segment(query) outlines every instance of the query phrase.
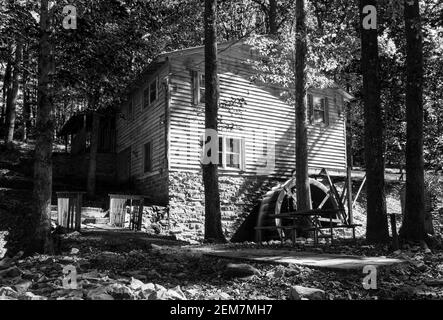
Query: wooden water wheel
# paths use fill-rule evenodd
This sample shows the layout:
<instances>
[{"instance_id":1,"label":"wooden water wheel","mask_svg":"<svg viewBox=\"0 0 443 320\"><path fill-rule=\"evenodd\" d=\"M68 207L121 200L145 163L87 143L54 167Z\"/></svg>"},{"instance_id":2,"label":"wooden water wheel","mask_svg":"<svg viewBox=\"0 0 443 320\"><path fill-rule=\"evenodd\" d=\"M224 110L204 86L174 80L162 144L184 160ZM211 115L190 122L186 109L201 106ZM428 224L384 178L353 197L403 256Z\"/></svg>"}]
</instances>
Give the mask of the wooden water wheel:
<instances>
[{"instance_id":1,"label":"wooden water wheel","mask_svg":"<svg viewBox=\"0 0 443 320\"><path fill-rule=\"evenodd\" d=\"M295 179L291 179L282 185L275 187L265 195L261 203L256 224L257 227L280 226L284 226L286 222L281 219L269 217L269 215L277 215L296 211L297 207ZM319 181L310 178L310 185L312 204L312 209L325 209L334 210L338 208L338 205L334 197L330 196L329 189ZM291 234L291 231L281 229L276 230L265 230L261 231L261 239L266 241L273 240L290 238Z\"/></svg>"}]
</instances>

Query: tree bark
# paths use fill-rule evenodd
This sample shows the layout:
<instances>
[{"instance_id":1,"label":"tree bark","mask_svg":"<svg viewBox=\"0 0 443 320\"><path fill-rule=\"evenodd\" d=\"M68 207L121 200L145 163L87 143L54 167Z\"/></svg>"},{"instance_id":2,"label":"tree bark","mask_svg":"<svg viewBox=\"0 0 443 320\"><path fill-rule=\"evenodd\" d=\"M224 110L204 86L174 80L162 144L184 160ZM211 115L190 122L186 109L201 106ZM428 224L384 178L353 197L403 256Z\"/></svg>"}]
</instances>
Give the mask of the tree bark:
<instances>
[{"instance_id":1,"label":"tree bark","mask_svg":"<svg viewBox=\"0 0 443 320\"><path fill-rule=\"evenodd\" d=\"M217 38L216 21L217 15L216 11L217 5L217 0L205 0L204 22L205 36L205 95L206 102L205 109L205 125L207 129L212 129L217 131L218 125L218 116L219 94L217 69ZM203 164L203 177L205 197L205 240L213 242L226 242L222 229L219 188L218 179L218 167L216 163Z\"/></svg>"},{"instance_id":2,"label":"tree bark","mask_svg":"<svg viewBox=\"0 0 443 320\"><path fill-rule=\"evenodd\" d=\"M48 0L41 0L40 17L40 29L41 35L39 45L39 53L38 84L36 136L34 172L34 187L33 191L34 201L34 212L36 220L36 226L34 238L32 244L33 250L38 252L53 253L53 248L50 230L52 183L52 150L54 126L53 117L52 113L53 109L51 96L50 75L52 68L51 49L49 39L49 29Z\"/></svg>"},{"instance_id":3,"label":"tree bark","mask_svg":"<svg viewBox=\"0 0 443 320\"><path fill-rule=\"evenodd\" d=\"M308 163L308 145L307 122L306 90L307 84L306 62L307 42L306 13L304 0L296 0L296 48L295 75L296 79L295 87L296 117L296 179L297 201L297 210L308 210L312 209L309 180Z\"/></svg>"},{"instance_id":4,"label":"tree bark","mask_svg":"<svg viewBox=\"0 0 443 320\"><path fill-rule=\"evenodd\" d=\"M1 114L0 126L2 129L0 133L2 137L6 134L6 132L2 130L6 124L7 102L7 97L10 90L10 86L12 74L12 63L11 58L8 58L7 65L5 71L5 72L2 91L3 99Z\"/></svg>"},{"instance_id":5,"label":"tree bark","mask_svg":"<svg viewBox=\"0 0 443 320\"><path fill-rule=\"evenodd\" d=\"M96 193L96 168L98 147L99 131L99 126L100 120L99 115L95 112L93 112L93 116L91 133L90 154L89 164L88 168L87 185L87 193L90 198L94 197Z\"/></svg>"},{"instance_id":6,"label":"tree bark","mask_svg":"<svg viewBox=\"0 0 443 320\"><path fill-rule=\"evenodd\" d=\"M30 64L29 49L30 48L26 47L23 52L23 71L22 75L23 91L23 131L22 138L25 143L28 139L29 133L30 126L31 128L30 119L31 108L30 101L30 92L29 88L30 84L29 73Z\"/></svg>"},{"instance_id":7,"label":"tree bark","mask_svg":"<svg viewBox=\"0 0 443 320\"><path fill-rule=\"evenodd\" d=\"M404 0L404 7L405 28L406 40L406 49L407 53L406 62L407 77L406 86L406 108L407 130L406 153L406 186L405 213L403 218L403 222L400 234L403 239L413 241L425 240L425 230L424 171L423 143L423 43L421 29L421 20L418 0Z\"/></svg>"},{"instance_id":8,"label":"tree bark","mask_svg":"<svg viewBox=\"0 0 443 320\"><path fill-rule=\"evenodd\" d=\"M388 223L386 213L386 208L384 170L383 135L384 129L380 93L379 66L378 41L378 36L377 29L365 29L363 26L363 20L365 16L362 9L369 4L377 7L377 0L361 0L360 3L362 55L361 60L361 65L363 77L363 85L365 128L365 159L367 182L367 230L366 239L371 243L385 243L389 241Z\"/></svg>"},{"instance_id":9,"label":"tree bark","mask_svg":"<svg viewBox=\"0 0 443 320\"><path fill-rule=\"evenodd\" d=\"M270 0L269 5L269 34L272 35L277 35L278 31L277 14L277 0Z\"/></svg>"},{"instance_id":10,"label":"tree bark","mask_svg":"<svg viewBox=\"0 0 443 320\"><path fill-rule=\"evenodd\" d=\"M7 133L5 141L8 144L12 144L14 136L16 117L16 109L17 101L19 86L19 75L21 71L22 54L23 52L22 50L23 46L21 41L17 41L15 52L14 69L13 71L11 87L8 93L7 97L6 114L7 115L6 122Z\"/></svg>"}]
</instances>

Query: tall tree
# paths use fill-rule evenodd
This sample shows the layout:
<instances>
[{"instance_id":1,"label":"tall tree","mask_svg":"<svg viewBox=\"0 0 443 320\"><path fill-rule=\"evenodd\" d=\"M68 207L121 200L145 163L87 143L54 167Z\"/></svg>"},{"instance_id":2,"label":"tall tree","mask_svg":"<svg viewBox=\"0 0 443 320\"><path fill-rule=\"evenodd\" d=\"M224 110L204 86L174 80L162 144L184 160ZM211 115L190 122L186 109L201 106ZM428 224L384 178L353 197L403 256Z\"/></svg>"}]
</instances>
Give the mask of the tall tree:
<instances>
[{"instance_id":1,"label":"tall tree","mask_svg":"<svg viewBox=\"0 0 443 320\"><path fill-rule=\"evenodd\" d=\"M219 98L217 56L217 0L205 0L204 22L205 36L205 97L206 101L205 110L205 123L206 129L211 129L217 132L218 126L218 114ZM218 179L218 164L212 162L208 164L203 164L203 178L205 197L205 240L216 242L226 242L222 229L219 188ZM211 152L218 152L218 150L211 150Z\"/></svg>"},{"instance_id":2,"label":"tall tree","mask_svg":"<svg viewBox=\"0 0 443 320\"><path fill-rule=\"evenodd\" d=\"M423 145L423 43L421 28L421 22L419 0L404 0L404 12L407 56L406 61L407 78L406 83L406 111L407 127L406 150L406 193L405 212L401 231L401 235L404 239L416 241L424 240L425 236L424 219L424 168Z\"/></svg>"},{"instance_id":3,"label":"tall tree","mask_svg":"<svg viewBox=\"0 0 443 320\"><path fill-rule=\"evenodd\" d=\"M33 250L49 253L53 251L50 229L52 184L52 149L54 133L51 81L52 64L49 28L50 22L48 4L48 0L41 0L40 15L40 34L38 66L38 89L37 106L36 137L34 172L34 186L33 190L34 204L34 212L36 224L34 239Z\"/></svg>"},{"instance_id":4,"label":"tall tree","mask_svg":"<svg viewBox=\"0 0 443 320\"><path fill-rule=\"evenodd\" d=\"M6 115L6 125L7 133L4 141L8 144L12 144L14 135L16 118L16 110L17 102L19 87L19 76L21 72L22 55L23 51L22 50L23 46L21 41L17 39L17 43L15 47L15 54L14 65L11 82L12 82L7 94Z\"/></svg>"},{"instance_id":5,"label":"tall tree","mask_svg":"<svg viewBox=\"0 0 443 320\"><path fill-rule=\"evenodd\" d=\"M23 141L27 141L29 135L29 131L31 126L30 115L31 117L30 85L31 87L30 78L30 59L29 46L25 46L23 53L23 70L22 74L23 96L23 133L22 137Z\"/></svg>"},{"instance_id":6,"label":"tall tree","mask_svg":"<svg viewBox=\"0 0 443 320\"><path fill-rule=\"evenodd\" d=\"M306 63L307 41L306 12L304 0L296 0L296 39L295 83L296 131L296 178L297 200L297 208L300 210L310 210L312 207L309 181L308 162L308 147L307 120L308 116L307 111L306 97L307 89L307 68Z\"/></svg>"},{"instance_id":7,"label":"tall tree","mask_svg":"<svg viewBox=\"0 0 443 320\"><path fill-rule=\"evenodd\" d=\"M374 243L386 243L389 238L386 209L384 170L385 169L383 141L383 132L384 128L383 124L380 94L379 63L378 43L377 20L377 0L360 0L361 34L361 66L363 77L363 89L365 132L365 161L367 181L367 232L366 237L369 242Z\"/></svg>"}]
</instances>

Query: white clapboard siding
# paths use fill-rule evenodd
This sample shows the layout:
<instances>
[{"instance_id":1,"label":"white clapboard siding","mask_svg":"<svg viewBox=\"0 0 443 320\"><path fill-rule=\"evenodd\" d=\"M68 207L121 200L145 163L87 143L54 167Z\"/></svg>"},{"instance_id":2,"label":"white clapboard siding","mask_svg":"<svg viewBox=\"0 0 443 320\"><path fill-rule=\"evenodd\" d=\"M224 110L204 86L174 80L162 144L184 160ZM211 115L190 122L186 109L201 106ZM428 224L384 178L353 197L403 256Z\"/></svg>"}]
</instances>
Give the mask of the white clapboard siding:
<instances>
[{"instance_id":1,"label":"white clapboard siding","mask_svg":"<svg viewBox=\"0 0 443 320\"><path fill-rule=\"evenodd\" d=\"M230 131L220 128L220 133L236 137L242 137L245 141L245 171L241 174L254 175L263 158L263 144L267 141L265 131L269 129L274 131L275 137L275 170L269 175L278 175L282 173L290 173L295 167L295 114L294 107L287 104L280 97L279 91L252 83L251 79L254 71L241 61L249 57L238 45L221 52L219 61L220 101L228 101L232 98L243 98L246 103L242 108L241 113L230 115L226 110L220 109L221 118L229 120L236 126ZM198 109L192 105L192 85L191 70L203 71L203 52L190 56L175 57L171 59L171 83L174 89L171 95L171 109L170 166L171 170L191 171L200 170L200 150L199 143L203 130L204 117L202 105ZM309 165L313 168L327 168L337 170L344 170L346 166L345 120L343 115L339 115L338 110L343 108L334 104L334 95L339 95L333 90L314 90L313 93L319 93L329 98L329 126L324 128L313 126L309 126ZM221 173L237 174L237 171L221 171ZM342 103L342 99L337 98L336 103Z\"/></svg>"},{"instance_id":2,"label":"white clapboard siding","mask_svg":"<svg viewBox=\"0 0 443 320\"><path fill-rule=\"evenodd\" d=\"M164 124L165 106L165 92L162 81L168 73L168 68L166 64L164 67L159 70L154 74L149 75L143 80L144 85L132 93L133 105L133 111L132 120L127 120L119 118L116 125L117 129L117 153L131 146L131 176L137 179L143 178L164 168L165 150L165 128ZM158 99L149 107L143 109L143 91L155 77L159 76L158 95ZM151 141L152 143L152 173L144 173L144 145Z\"/></svg>"}]
</instances>

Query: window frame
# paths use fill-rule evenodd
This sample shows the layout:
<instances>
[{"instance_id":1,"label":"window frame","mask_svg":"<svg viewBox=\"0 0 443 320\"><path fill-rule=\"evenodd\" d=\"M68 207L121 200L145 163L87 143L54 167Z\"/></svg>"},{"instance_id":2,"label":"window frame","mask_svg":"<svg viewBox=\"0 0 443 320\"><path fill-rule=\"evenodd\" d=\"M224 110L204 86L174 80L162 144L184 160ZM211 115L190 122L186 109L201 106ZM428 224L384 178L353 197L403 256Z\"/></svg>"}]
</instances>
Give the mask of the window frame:
<instances>
[{"instance_id":1,"label":"window frame","mask_svg":"<svg viewBox=\"0 0 443 320\"><path fill-rule=\"evenodd\" d=\"M220 151L221 153L222 163L219 163L218 166L221 169L225 170L229 170L244 171L245 167L245 142L244 138L228 135L219 135L219 139L221 139L221 145L219 141L219 151L218 149L219 158L220 160ZM232 167L227 164L227 156L230 154L238 154L234 152L227 152L227 141L230 139L237 140L239 144L239 153L238 151L239 160L238 167ZM221 152L220 150L221 147Z\"/></svg>"},{"instance_id":2,"label":"window frame","mask_svg":"<svg viewBox=\"0 0 443 320\"><path fill-rule=\"evenodd\" d=\"M307 104L309 120L310 125L314 126L323 127L328 127L330 118L329 110L330 106L329 104L329 100L326 94L322 94L308 93L307 96ZM323 114L323 120L319 121L317 120L316 116L319 112ZM320 108L318 107L320 103Z\"/></svg>"},{"instance_id":3,"label":"window frame","mask_svg":"<svg viewBox=\"0 0 443 320\"><path fill-rule=\"evenodd\" d=\"M153 105L159 98L159 77L155 76L148 84L146 87L144 87L142 95L143 95L143 109L146 109ZM151 87L155 82L155 99L151 101Z\"/></svg>"}]
</instances>

